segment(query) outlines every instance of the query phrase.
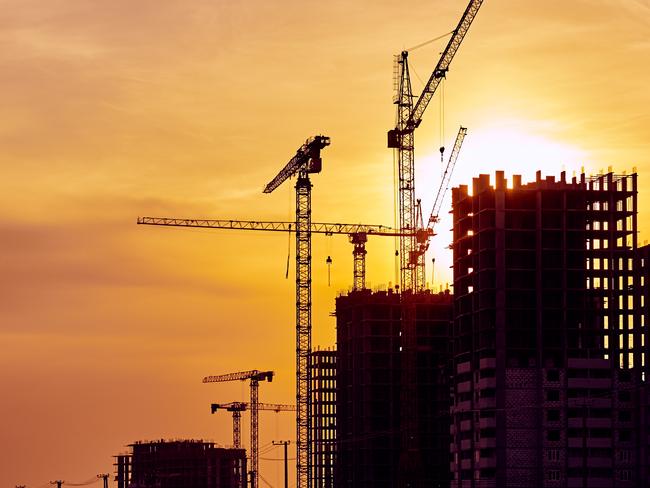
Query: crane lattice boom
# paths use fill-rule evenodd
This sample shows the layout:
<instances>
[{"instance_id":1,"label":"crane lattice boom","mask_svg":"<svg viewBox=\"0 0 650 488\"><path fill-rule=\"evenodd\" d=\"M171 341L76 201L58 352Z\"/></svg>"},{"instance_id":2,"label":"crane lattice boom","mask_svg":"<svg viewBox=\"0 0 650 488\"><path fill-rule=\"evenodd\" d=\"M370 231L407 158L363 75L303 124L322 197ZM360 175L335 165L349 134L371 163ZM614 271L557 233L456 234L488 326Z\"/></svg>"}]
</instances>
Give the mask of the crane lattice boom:
<instances>
[{"instance_id":1,"label":"crane lattice boom","mask_svg":"<svg viewBox=\"0 0 650 488\"><path fill-rule=\"evenodd\" d=\"M422 229L402 232L390 227L382 225L334 223L312 223L310 227L310 233L329 235L344 234L349 235L350 241L354 246L353 253L354 260L353 275L353 290L360 290L365 289L365 244L369 235L380 236L402 236L406 235L421 240ZM281 232L295 232L295 222L238 220L226 219L189 219L150 217L139 217L136 223L144 225L202 228ZM423 231L428 233L428 228Z\"/></svg>"},{"instance_id":2,"label":"crane lattice boom","mask_svg":"<svg viewBox=\"0 0 650 488\"><path fill-rule=\"evenodd\" d=\"M322 135L318 135L309 139L298 149L296 154L285 166L272 181L268 183L264 189L264 193L270 193L280 186L283 182L302 171L309 173L317 173L321 171L322 163L320 156L320 150L330 144L330 138Z\"/></svg>"},{"instance_id":3,"label":"crane lattice boom","mask_svg":"<svg viewBox=\"0 0 650 488\"><path fill-rule=\"evenodd\" d=\"M228 402L230 403L218 404L211 404L212 412L213 413L220 409L228 411L246 411L251 405L247 402ZM281 411L296 411L296 405L284 404L258 403L258 409L260 410L280 412Z\"/></svg>"},{"instance_id":4,"label":"crane lattice boom","mask_svg":"<svg viewBox=\"0 0 650 488\"><path fill-rule=\"evenodd\" d=\"M265 231L286 232L295 232L295 222L275 221L229 220L223 219L188 219L153 217L139 217L137 223L143 225L152 225L186 227ZM396 229L382 225L335 223L311 223L311 233L331 235L336 234L347 234L364 233L373 235L390 236L396 236L403 235ZM409 235L416 235L413 231Z\"/></svg>"},{"instance_id":5,"label":"crane lattice boom","mask_svg":"<svg viewBox=\"0 0 650 488\"><path fill-rule=\"evenodd\" d=\"M407 123L407 130L412 130L419 126L423 115L438 86L448 70L451 63L481 6L484 0L471 0L468 5L450 39L438 62L414 107Z\"/></svg>"},{"instance_id":6,"label":"crane lattice boom","mask_svg":"<svg viewBox=\"0 0 650 488\"><path fill-rule=\"evenodd\" d=\"M273 375L274 375L273 371L268 371L250 370L247 371L218 375L204 377L202 381L203 383L222 382L252 379L259 381L272 381Z\"/></svg>"},{"instance_id":7,"label":"crane lattice boom","mask_svg":"<svg viewBox=\"0 0 650 488\"><path fill-rule=\"evenodd\" d=\"M433 235L434 226L438 222L439 218L440 209L445 196L449 188L449 184L451 179L460 150L467 132L467 128L461 126L458 133L449 159L447 164L437 192L435 198L432 208L427 227Z\"/></svg>"}]
</instances>

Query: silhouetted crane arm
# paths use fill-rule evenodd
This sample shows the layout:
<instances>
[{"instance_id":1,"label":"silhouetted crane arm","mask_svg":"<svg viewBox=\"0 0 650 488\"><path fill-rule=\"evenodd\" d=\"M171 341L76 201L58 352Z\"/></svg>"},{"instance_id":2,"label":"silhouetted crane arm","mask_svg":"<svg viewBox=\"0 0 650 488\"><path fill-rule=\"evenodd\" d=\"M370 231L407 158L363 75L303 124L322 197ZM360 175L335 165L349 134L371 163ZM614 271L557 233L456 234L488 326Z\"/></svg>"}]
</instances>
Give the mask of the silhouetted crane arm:
<instances>
[{"instance_id":1,"label":"silhouetted crane arm","mask_svg":"<svg viewBox=\"0 0 650 488\"><path fill-rule=\"evenodd\" d=\"M439 84L446 74L452 61L484 0L471 0L468 5L461 18L438 62L420 96L414 106L408 121L406 129L411 131L420 125L423 115Z\"/></svg>"},{"instance_id":2,"label":"silhouetted crane arm","mask_svg":"<svg viewBox=\"0 0 650 488\"><path fill-rule=\"evenodd\" d=\"M247 379L266 380L271 381L274 373L270 371L249 370L251 371L246 371L226 374L222 375L216 375L204 377L202 383L223 382L240 380L242 381Z\"/></svg>"},{"instance_id":3,"label":"silhouetted crane arm","mask_svg":"<svg viewBox=\"0 0 650 488\"><path fill-rule=\"evenodd\" d=\"M230 411L246 411L251 405L247 402L228 402L230 403L215 404L211 404L211 409L213 414L220 409ZM286 404L258 403L258 410L276 411L274 412L287 411L296 411L296 405Z\"/></svg>"},{"instance_id":4,"label":"silhouetted crane arm","mask_svg":"<svg viewBox=\"0 0 650 488\"><path fill-rule=\"evenodd\" d=\"M299 172L303 170L309 173L316 173L320 172L322 165L320 157L320 150L330 144L330 138L322 135L318 135L307 140L304 145L299 148L296 154L285 166L274 179L267 184L263 191L265 193L269 193L273 191L285 181Z\"/></svg>"},{"instance_id":5,"label":"silhouetted crane arm","mask_svg":"<svg viewBox=\"0 0 650 488\"><path fill-rule=\"evenodd\" d=\"M277 404L259 403L259 410L266 410L278 412L283 411L296 411L296 405L284 404Z\"/></svg>"},{"instance_id":6,"label":"silhouetted crane arm","mask_svg":"<svg viewBox=\"0 0 650 488\"><path fill-rule=\"evenodd\" d=\"M284 232L295 232L295 222L271 221L229 220L221 219L187 219L152 217L138 217L137 223L143 225L153 225L183 227L206 228ZM334 234L352 234L363 233L371 235L394 236L402 235L399 231L388 226L367 224L325 223L312 223L310 229L311 233L316 233L329 235Z\"/></svg>"},{"instance_id":7,"label":"silhouetted crane arm","mask_svg":"<svg viewBox=\"0 0 650 488\"><path fill-rule=\"evenodd\" d=\"M461 126L458 133L449 159L447 164L437 192L429 219L427 228L433 233L434 224L438 222L440 209L445 196L449 188L450 180L453 173L458 156L465 136L467 132L466 128Z\"/></svg>"}]
</instances>

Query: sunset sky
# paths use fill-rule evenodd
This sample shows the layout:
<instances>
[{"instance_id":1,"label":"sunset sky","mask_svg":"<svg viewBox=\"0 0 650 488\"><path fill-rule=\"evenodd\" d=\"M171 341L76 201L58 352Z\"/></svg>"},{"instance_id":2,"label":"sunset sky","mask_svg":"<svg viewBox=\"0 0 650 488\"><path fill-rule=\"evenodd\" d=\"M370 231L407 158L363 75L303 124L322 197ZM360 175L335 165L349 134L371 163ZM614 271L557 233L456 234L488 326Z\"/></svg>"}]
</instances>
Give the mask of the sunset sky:
<instances>
[{"instance_id":1,"label":"sunset sky","mask_svg":"<svg viewBox=\"0 0 650 488\"><path fill-rule=\"evenodd\" d=\"M393 162L385 132L393 126L392 55L454 29L466 4L465 0L356 2L177 0L0 0L0 178L0 325L0 384L0 485L38 487L60 478L75 484L112 469L112 458L134 440L195 437L231 444L231 416L209 414L209 403L248 399L246 384L201 384L202 376L251 369L275 369L277 380L260 387L263 402L294 403L294 279L285 279L288 235L135 226L137 216L290 220L294 217L293 181L267 196L261 191L307 137L321 133L331 137L332 145L323 150L323 173L313 177L313 220L393 225ZM544 1L486 0L450 69L445 86L444 144L450 149L460 124L469 129L452 184L471 183L471 177L501 169L532 179L536 169L558 176L560 171L639 170L640 242L650 238L650 8L649 0L548 0ZM314 345L334 345L334 298L352 284L352 250L345 236L314 236ZM440 179L440 99L435 95L416 134L417 193L427 214ZM393 239L369 238L368 280L374 288L395 281ZM412 52L410 58L414 92L419 94L447 39ZM449 220L442 220L433 243L436 288L450 281ZM292 414L262 413L261 446L296 435ZM282 463L262 460L260 474L274 486L281 486ZM332 286L327 286L326 256L332 255ZM281 458L280 448L261 457Z\"/></svg>"}]
</instances>

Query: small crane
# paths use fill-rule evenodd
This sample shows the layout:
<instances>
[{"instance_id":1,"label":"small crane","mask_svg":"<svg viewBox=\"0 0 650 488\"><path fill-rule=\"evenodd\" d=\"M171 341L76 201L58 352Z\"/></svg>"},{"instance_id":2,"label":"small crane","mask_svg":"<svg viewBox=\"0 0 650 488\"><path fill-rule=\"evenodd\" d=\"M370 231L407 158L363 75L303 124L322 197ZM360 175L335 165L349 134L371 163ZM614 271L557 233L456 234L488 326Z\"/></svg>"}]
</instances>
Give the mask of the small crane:
<instances>
[{"instance_id":1,"label":"small crane","mask_svg":"<svg viewBox=\"0 0 650 488\"><path fill-rule=\"evenodd\" d=\"M211 403L211 413L214 414L220 409L232 412L233 426L233 446L237 449L241 449L241 412L249 409L251 404L246 402L232 402L228 403L222 404ZM258 410L265 410L278 412L283 411L295 411L296 409L295 405L258 403Z\"/></svg>"},{"instance_id":2,"label":"small crane","mask_svg":"<svg viewBox=\"0 0 650 488\"><path fill-rule=\"evenodd\" d=\"M424 231L416 233L417 249L413 254L412 263L415 265L420 263L424 263L424 255L428 249L430 239L435 233L435 225L440 221L439 217L442 203L449 189L451 178L465 137L467 133L467 128L461 126L457 134L451 154L446 166L437 191L429 218L426 227L420 223L419 227ZM418 279L422 280L418 285L420 290L426 287L424 271L418 275Z\"/></svg>"},{"instance_id":3,"label":"small crane","mask_svg":"<svg viewBox=\"0 0 650 488\"><path fill-rule=\"evenodd\" d=\"M241 372L204 377L202 383L225 382L241 380L240 381L250 380L250 400L251 422L250 435L251 477L254 487L258 487L258 480L259 476L258 467L258 458L259 454L258 447L258 409L259 405L258 394L259 382L264 381L273 382L274 371L268 371L250 370Z\"/></svg>"},{"instance_id":4,"label":"small crane","mask_svg":"<svg viewBox=\"0 0 650 488\"><path fill-rule=\"evenodd\" d=\"M367 253L365 246L369 236L381 236L398 237L404 234L390 227L382 225L334 223L311 223L310 230L311 234L338 235L347 235L353 247L353 290L358 291L366 288L366 274L365 257ZM189 219L150 217L139 217L136 224L178 227L205 228L278 232L294 232L294 222L211 219ZM417 233L413 232L409 234L415 237ZM426 228L425 233L431 232Z\"/></svg>"}]
</instances>

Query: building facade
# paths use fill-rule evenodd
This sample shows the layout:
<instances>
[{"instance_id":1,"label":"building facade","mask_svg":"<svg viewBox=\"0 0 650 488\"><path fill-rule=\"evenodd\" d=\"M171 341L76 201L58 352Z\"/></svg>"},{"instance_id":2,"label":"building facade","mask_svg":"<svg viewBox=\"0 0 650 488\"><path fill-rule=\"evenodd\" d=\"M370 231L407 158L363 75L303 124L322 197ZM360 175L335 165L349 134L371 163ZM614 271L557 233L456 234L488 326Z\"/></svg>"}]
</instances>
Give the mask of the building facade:
<instances>
[{"instance_id":1,"label":"building facade","mask_svg":"<svg viewBox=\"0 0 650 488\"><path fill-rule=\"evenodd\" d=\"M337 450L335 485L341 487L449 486L449 388L448 379L449 341L452 313L452 297L449 293L435 294L430 293L404 294L363 290L338 297L336 305L337 327ZM405 323L411 327L412 345L406 351L403 337Z\"/></svg>"},{"instance_id":2,"label":"building facade","mask_svg":"<svg viewBox=\"0 0 650 488\"><path fill-rule=\"evenodd\" d=\"M131 454L116 456L116 481L119 488L242 488L247 487L246 454L244 449L228 449L216 447L214 443L197 440L181 440L169 441L162 440L150 442L137 442L130 445Z\"/></svg>"},{"instance_id":3,"label":"building facade","mask_svg":"<svg viewBox=\"0 0 650 488\"><path fill-rule=\"evenodd\" d=\"M332 349L311 351L310 360L310 381L311 409L310 415L311 423L312 461L312 486L320 488L332 488L334 484L334 468L336 456L336 350Z\"/></svg>"},{"instance_id":4,"label":"building facade","mask_svg":"<svg viewBox=\"0 0 650 488\"><path fill-rule=\"evenodd\" d=\"M637 175L604 175L566 179L564 172L558 182L552 176L522 185L520 176L514 176L510 189L502 172L497 172L493 186L487 174L474 179L471 195L466 185L453 189L454 324L452 361L451 454L452 486L480 488L638 486L644 478L640 470L642 446L646 442L638 406L646 352L645 329L641 326L637 250Z\"/></svg>"}]
</instances>

